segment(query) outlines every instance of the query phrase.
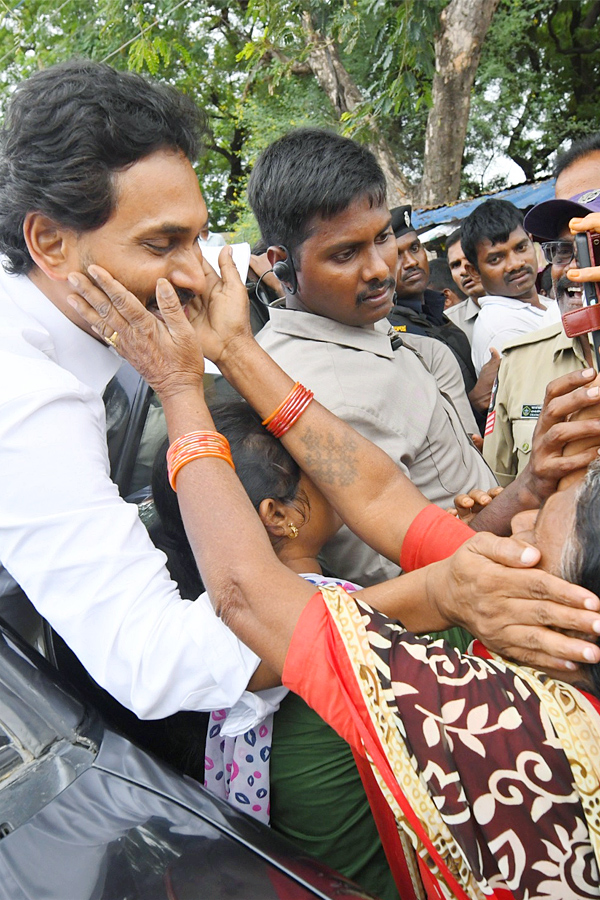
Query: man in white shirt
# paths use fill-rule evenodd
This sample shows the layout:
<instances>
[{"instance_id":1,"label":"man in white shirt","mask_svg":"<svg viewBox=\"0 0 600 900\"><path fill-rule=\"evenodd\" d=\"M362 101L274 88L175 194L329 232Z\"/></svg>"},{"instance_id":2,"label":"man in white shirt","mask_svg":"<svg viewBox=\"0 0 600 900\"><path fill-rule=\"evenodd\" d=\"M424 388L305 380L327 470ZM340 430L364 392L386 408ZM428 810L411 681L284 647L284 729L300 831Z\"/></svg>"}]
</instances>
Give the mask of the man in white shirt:
<instances>
[{"instance_id":1,"label":"man in white shirt","mask_svg":"<svg viewBox=\"0 0 600 900\"><path fill-rule=\"evenodd\" d=\"M523 214L510 202L492 198L479 205L464 221L461 228L461 243L464 253L474 272L479 275L486 294L480 301L480 312L474 324L472 343L473 361L477 374L491 356L491 347L501 351L505 344L519 336L551 323L548 308L557 306L555 301L544 298L544 305L536 291L537 261L534 245L523 227Z\"/></svg>"},{"instance_id":2,"label":"man in white shirt","mask_svg":"<svg viewBox=\"0 0 600 900\"><path fill-rule=\"evenodd\" d=\"M3 255L0 277L0 572L6 601L17 584L73 650L97 682L140 717L159 718L181 709L200 710L232 706L241 698L260 661L215 617L208 603L183 601L165 569L165 556L153 547L134 505L124 503L109 476L103 391L122 362L117 354L95 335L66 299L73 290L67 276L95 262L108 267L151 309L157 309L154 292L158 277L169 278L185 306L205 289L203 264L197 238L209 217L190 161L196 160L204 120L191 101L171 89L90 61L74 60L36 73L14 92L6 115L0 155L0 251ZM266 708L261 698L248 695L249 727Z\"/></svg>"}]
</instances>

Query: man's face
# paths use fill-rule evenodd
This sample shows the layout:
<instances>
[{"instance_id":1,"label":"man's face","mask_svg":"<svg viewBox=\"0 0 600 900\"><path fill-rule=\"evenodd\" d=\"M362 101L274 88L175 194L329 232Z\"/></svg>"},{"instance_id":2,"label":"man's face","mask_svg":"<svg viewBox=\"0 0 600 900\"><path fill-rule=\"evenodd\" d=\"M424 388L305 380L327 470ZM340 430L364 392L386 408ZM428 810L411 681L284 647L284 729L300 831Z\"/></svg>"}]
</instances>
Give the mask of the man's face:
<instances>
[{"instance_id":1,"label":"man's face","mask_svg":"<svg viewBox=\"0 0 600 900\"><path fill-rule=\"evenodd\" d=\"M468 267L468 261L464 255L460 241L457 241L447 248L447 258L453 279L459 288L466 294L474 299L478 299L484 295L485 291L482 285L480 277L475 273L472 267Z\"/></svg>"},{"instance_id":2,"label":"man's face","mask_svg":"<svg viewBox=\"0 0 600 900\"><path fill-rule=\"evenodd\" d=\"M578 480L565 490L559 491L551 495L539 510L529 510L516 514L510 523L513 535L537 547L541 553L541 559L538 567L559 576L564 545L573 527L575 507L575 496L580 484Z\"/></svg>"},{"instance_id":3,"label":"man's face","mask_svg":"<svg viewBox=\"0 0 600 900\"><path fill-rule=\"evenodd\" d=\"M586 191L600 187L600 150L593 151L564 170L557 178L555 189L555 195L557 199L569 199Z\"/></svg>"},{"instance_id":4,"label":"man's face","mask_svg":"<svg viewBox=\"0 0 600 900\"><path fill-rule=\"evenodd\" d=\"M566 271L570 268L577 268L577 263L574 258L567 263L553 263L551 268L552 280L554 286L555 296L558 303L561 315L573 309L580 308L583 304L583 294L582 285L570 281L566 276ZM573 245L575 239L566 225L561 231L559 239L564 242Z\"/></svg>"},{"instance_id":5,"label":"man's face","mask_svg":"<svg viewBox=\"0 0 600 900\"><path fill-rule=\"evenodd\" d=\"M522 227L520 226L509 234L508 241L493 244L487 237L477 244L477 256L479 272L483 286L489 295L499 295L520 299L530 294L534 287L537 274L537 262L534 245Z\"/></svg>"},{"instance_id":6,"label":"man's face","mask_svg":"<svg viewBox=\"0 0 600 900\"><path fill-rule=\"evenodd\" d=\"M418 237L416 232L409 232L396 238L397 253L396 290L398 297L404 297L408 298L422 294L426 288L429 281L429 265L425 250Z\"/></svg>"},{"instance_id":7,"label":"man's face","mask_svg":"<svg viewBox=\"0 0 600 900\"><path fill-rule=\"evenodd\" d=\"M158 314L155 291L158 278L164 277L172 283L185 307L204 290L205 279L202 267L202 256L197 239L208 218L206 206L200 192L197 178L189 162L182 154L169 151L157 151L115 175L116 208L104 226L77 236L76 245L82 271L93 263L104 267L152 312Z\"/></svg>"},{"instance_id":8,"label":"man's face","mask_svg":"<svg viewBox=\"0 0 600 900\"><path fill-rule=\"evenodd\" d=\"M371 325L388 315L392 307L397 253L395 240L391 227L391 216L386 206L371 207L367 196L354 200L347 209L331 219L316 218L311 224L310 236L301 245L297 270L298 290L295 297L306 311L346 324L356 326Z\"/></svg>"},{"instance_id":9,"label":"man's face","mask_svg":"<svg viewBox=\"0 0 600 900\"><path fill-rule=\"evenodd\" d=\"M512 535L537 547L542 557L536 567L562 578L562 562L565 545L570 537L574 527L577 498L577 492L581 485L582 477L571 483L569 487L550 496L539 510L529 510L519 513L511 521ZM563 671L545 670L555 677L564 680L591 686L591 670L586 666L582 666L577 673L570 675ZM567 635L598 643L590 635L574 631L565 631Z\"/></svg>"}]
</instances>

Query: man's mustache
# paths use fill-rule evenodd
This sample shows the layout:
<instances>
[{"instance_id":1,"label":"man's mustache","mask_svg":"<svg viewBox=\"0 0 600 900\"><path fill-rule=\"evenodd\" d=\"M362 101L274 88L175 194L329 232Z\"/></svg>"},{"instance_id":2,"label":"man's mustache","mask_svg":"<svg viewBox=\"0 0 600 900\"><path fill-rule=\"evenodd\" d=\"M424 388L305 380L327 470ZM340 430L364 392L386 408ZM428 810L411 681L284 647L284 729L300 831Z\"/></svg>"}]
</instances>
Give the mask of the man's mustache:
<instances>
[{"instance_id":1,"label":"man's mustache","mask_svg":"<svg viewBox=\"0 0 600 900\"><path fill-rule=\"evenodd\" d=\"M380 282L379 281L370 283L368 288L358 294L356 298L356 302L357 306L366 301L373 295L388 289L394 289L396 284L395 279L391 277L389 277Z\"/></svg>"},{"instance_id":2,"label":"man's mustache","mask_svg":"<svg viewBox=\"0 0 600 900\"><path fill-rule=\"evenodd\" d=\"M527 266L515 273L505 276L505 281L508 283L512 281L517 279L523 275L535 275L534 271L531 267Z\"/></svg>"},{"instance_id":3,"label":"man's mustache","mask_svg":"<svg viewBox=\"0 0 600 900\"><path fill-rule=\"evenodd\" d=\"M196 297L196 293L190 290L178 287L172 285L183 307L184 306L192 302ZM147 303L147 307L158 307L156 296L156 294L152 294L149 298Z\"/></svg>"}]
</instances>

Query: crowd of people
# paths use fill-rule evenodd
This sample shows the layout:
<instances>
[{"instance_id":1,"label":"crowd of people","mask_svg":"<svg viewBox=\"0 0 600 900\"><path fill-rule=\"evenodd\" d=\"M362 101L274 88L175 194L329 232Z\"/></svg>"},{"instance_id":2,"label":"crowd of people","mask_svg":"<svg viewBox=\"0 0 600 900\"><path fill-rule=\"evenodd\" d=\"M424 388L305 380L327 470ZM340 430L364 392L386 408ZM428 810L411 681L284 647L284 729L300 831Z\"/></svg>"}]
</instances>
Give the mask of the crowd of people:
<instances>
[{"instance_id":1,"label":"crowd of people","mask_svg":"<svg viewBox=\"0 0 600 900\"><path fill-rule=\"evenodd\" d=\"M253 166L247 193L264 245L258 273L278 295L256 337L251 326L248 292L225 245L216 272L203 258L200 238L208 239L208 213L193 166L200 152L205 119L190 100L169 87L89 61L74 60L37 72L15 90L7 110L0 143L0 455L0 614L28 637L32 609L44 615L101 687L141 718L156 719L183 710L210 712L206 746L206 785L386 900L418 898L588 898L600 896L600 588L596 522L599 515L600 394L580 284L600 273L575 268L574 232L600 229L600 138L576 144L558 163L556 198L523 214L507 201L486 200L447 238L447 267L430 264L406 206L388 210L384 175L370 151L353 141L319 129L292 130L266 149ZM125 357L137 369L161 401L169 439L154 463L153 495L194 599L183 599L138 516L110 480L103 392ZM204 392L204 358L211 360L243 399L210 410ZM551 289L539 292L537 239L551 268Z\"/></svg>"}]
</instances>

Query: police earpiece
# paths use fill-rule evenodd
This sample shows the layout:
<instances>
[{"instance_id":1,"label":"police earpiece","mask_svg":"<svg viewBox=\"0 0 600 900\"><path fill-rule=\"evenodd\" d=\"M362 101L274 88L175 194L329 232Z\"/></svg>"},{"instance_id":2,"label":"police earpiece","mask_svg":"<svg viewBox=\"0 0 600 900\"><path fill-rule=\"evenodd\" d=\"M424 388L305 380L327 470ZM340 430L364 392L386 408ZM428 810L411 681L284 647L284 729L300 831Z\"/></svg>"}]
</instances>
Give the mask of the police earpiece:
<instances>
[{"instance_id":1,"label":"police earpiece","mask_svg":"<svg viewBox=\"0 0 600 900\"><path fill-rule=\"evenodd\" d=\"M286 253L286 259L277 261L273 266L272 272L278 279L286 284L290 293L293 294L297 293L298 284L294 265L290 254L286 247L280 245L280 249Z\"/></svg>"}]
</instances>

